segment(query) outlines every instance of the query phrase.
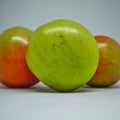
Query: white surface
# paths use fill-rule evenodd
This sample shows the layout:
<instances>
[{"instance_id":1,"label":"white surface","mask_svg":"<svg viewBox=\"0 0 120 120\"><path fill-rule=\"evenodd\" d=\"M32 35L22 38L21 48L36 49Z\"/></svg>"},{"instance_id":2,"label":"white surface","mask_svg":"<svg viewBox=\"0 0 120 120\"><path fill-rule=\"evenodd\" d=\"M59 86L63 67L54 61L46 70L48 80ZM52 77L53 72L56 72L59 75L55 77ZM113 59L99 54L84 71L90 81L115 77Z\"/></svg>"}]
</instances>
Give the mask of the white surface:
<instances>
[{"instance_id":1,"label":"white surface","mask_svg":"<svg viewBox=\"0 0 120 120\"><path fill-rule=\"evenodd\" d=\"M0 88L0 120L52 120L120 120L120 82L115 85L109 88L90 88L86 86L75 91L71 93L60 93L53 90L43 85L42 83L29 89L9 89L1 85Z\"/></svg>"}]
</instances>

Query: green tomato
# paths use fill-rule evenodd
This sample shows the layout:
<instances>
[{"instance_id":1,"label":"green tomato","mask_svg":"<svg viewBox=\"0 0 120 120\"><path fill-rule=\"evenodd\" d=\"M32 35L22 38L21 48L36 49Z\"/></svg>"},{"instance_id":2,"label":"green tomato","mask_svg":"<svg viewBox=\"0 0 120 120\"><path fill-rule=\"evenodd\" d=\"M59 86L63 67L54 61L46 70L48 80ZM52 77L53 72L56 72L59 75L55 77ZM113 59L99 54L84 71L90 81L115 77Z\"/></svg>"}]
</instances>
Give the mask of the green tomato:
<instances>
[{"instance_id":1,"label":"green tomato","mask_svg":"<svg viewBox=\"0 0 120 120\"><path fill-rule=\"evenodd\" d=\"M27 53L26 58L27 63L31 70L43 83L56 90L59 91L65 92L72 91L82 86L88 82L95 72L98 64L98 57L99 59L97 43L92 35L85 27L80 24L70 20L62 19L58 19L60 20L55 20L39 27L33 34L31 41L30 41Z\"/></svg>"}]
</instances>

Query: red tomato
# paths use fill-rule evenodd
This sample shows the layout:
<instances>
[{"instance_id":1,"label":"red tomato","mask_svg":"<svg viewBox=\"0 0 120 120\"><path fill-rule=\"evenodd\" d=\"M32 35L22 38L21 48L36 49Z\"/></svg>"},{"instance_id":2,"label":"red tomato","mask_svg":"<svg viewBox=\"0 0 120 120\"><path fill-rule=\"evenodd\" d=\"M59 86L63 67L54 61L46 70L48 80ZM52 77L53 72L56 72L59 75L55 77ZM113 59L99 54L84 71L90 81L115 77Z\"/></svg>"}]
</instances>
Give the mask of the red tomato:
<instances>
[{"instance_id":1,"label":"red tomato","mask_svg":"<svg viewBox=\"0 0 120 120\"><path fill-rule=\"evenodd\" d=\"M107 87L112 85L116 83L120 78L120 47L119 43L118 43L113 39L109 37L101 35L102 36L95 36L95 38L97 42L99 50L99 62L98 67L94 75L88 83L88 85L92 86L93 87Z\"/></svg>"},{"instance_id":2,"label":"red tomato","mask_svg":"<svg viewBox=\"0 0 120 120\"><path fill-rule=\"evenodd\" d=\"M9 87L18 88L29 87L33 85L34 85L40 81L33 75L33 74L28 67L25 58L28 44L32 34L32 31L26 28L22 27L12 27L14 28L10 28L3 32L0 37L0 75L1 83Z\"/></svg>"}]
</instances>

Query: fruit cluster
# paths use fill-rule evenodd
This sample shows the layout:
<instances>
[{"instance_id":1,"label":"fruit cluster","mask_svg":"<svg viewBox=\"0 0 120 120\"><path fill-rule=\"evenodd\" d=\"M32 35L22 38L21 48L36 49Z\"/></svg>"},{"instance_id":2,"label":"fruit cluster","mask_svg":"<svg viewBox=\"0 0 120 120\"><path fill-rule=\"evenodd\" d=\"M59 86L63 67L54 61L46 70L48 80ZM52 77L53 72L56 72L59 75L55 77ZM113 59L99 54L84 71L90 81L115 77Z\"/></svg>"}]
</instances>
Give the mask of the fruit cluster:
<instances>
[{"instance_id":1,"label":"fruit cluster","mask_svg":"<svg viewBox=\"0 0 120 120\"><path fill-rule=\"evenodd\" d=\"M72 91L76 89L81 87L86 84L92 87L107 87L117 82L120 78L120 45L116 41L109 37L102 35L94 36L82 25L74 21L69 20L65 19L58 19L43 25L38 28L33 32L27 28L21 27L13 27L8 29L4 31L0 34L0 82L5 85L12 88L22 88L29 87L36 84L40 81L52 88L58 91L66 92L68 91Z\"/></svg>"}]
</instances>

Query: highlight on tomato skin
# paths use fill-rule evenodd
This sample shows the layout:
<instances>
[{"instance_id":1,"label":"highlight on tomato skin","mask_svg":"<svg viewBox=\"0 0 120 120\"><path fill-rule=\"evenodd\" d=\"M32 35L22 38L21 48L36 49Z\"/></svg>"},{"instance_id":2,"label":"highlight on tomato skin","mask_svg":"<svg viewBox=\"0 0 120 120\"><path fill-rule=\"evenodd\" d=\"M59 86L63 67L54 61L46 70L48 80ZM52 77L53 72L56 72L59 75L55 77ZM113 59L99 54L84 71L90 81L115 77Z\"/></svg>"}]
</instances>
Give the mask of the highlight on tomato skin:
<instances>
[{"instance_id":1,"label":"highlight on tomato skin","mask_svg":"<svg viewBox=\"0 0 120 120\"><path fill-rule=\"evenodd\" d=\"M0 38L0 79L1 83L9 87L14 88L24 88L29 87L38 83L39 81L33 74L28 67L26 63L26 59L25 58L28 45L30 40L33 33L32 31L24 27L19 26L15 26L7 29L1 33Z\"/></svg>"},{"instance_id":2,"label":"highlight on tomato skin","mask_svg":"<svg viewBox=\"0 0 120 120\"><path fill-rule=\"evenodd\" d=\"M82 25L74 21L66 19L58 19L49 22L43 25L38 27L35 31L32 37L28 47L28 51L26 55L26 60L28 65L34 74L45 84L51 88L57 91L62 92L69 92L81 87L88 82L88 81L93 75L97 67L98 63L98 56L99 58L97 44L93 36L87 28L86 28Z\"/></svg>"},{"instance_id":3,"label":"highlight on tomato skin","mask_svg":"<svg viewBox=\"0 0 120 120\"><path fill-rule=\"evenodd\" d=\"M112 38L108 37L110 36L101 35L97 35L96 37L95 35L95 38L97 42L99 50L99 62L97 70L91 79L87 84L92 87L108 87L115 84L116 83L120 80L120 45L117 41Z\"/></svg>"}]
</instances>

